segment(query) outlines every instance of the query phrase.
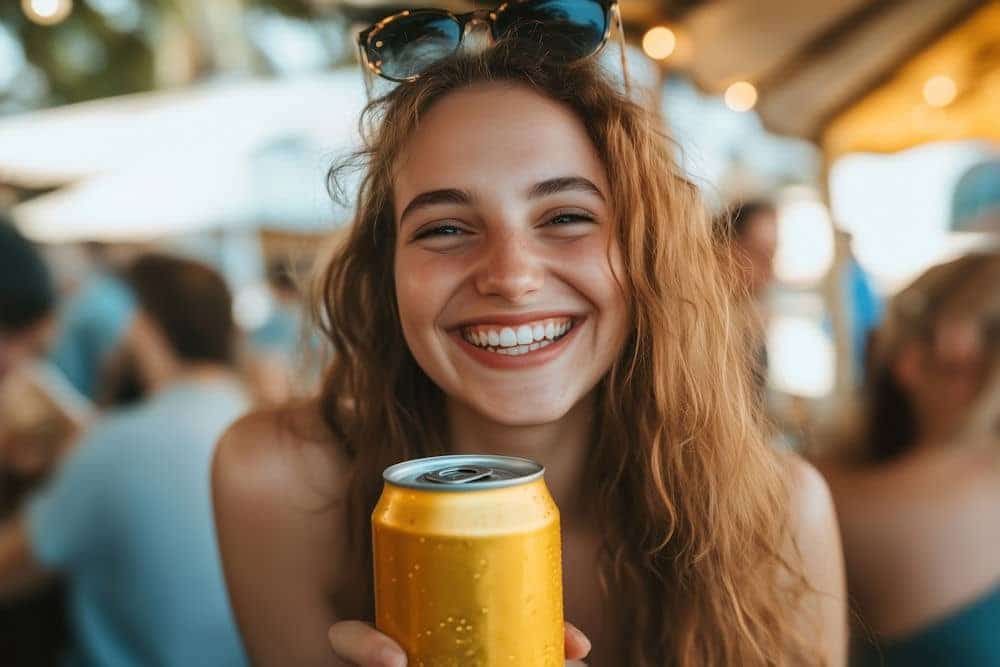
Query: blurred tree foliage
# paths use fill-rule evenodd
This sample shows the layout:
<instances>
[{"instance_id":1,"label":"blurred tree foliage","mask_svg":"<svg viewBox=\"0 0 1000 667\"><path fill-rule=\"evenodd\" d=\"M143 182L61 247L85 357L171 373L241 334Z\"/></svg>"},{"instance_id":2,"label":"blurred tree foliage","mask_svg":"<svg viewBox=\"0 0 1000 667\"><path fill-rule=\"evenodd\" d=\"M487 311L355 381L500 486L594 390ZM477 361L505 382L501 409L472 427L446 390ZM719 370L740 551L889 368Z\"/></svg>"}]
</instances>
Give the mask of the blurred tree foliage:
<instances>
[{"instance_id":1,"label":"blurred tree foliage","mask_svg":"<svg viewBox=\"0 0 1000 667\"><path fill-rule=\"evenodd\" d=\"M55 26L42 26L31 22L23 14L20 0L0 0L0 22L18 36L28 60L46 76L49 93L44 104L53 105L83 101L103 97L152 90L157 86L157 51L163 48L165 22L183 26L196 40L201 33L185 19L184 0L130 0L120 3L74 0L73 10L67 19ZM263 9L300 19L312 17L316 13L307 0L240 0L245 9ZM128 5L131 17L127 22L118 21L94 8L109 4Z\"/></svg>"},{"instance_id":2,"label":"blurred tree foliage","mask_svg":"<svg viewBox=\"0 0 1000 667\"><path fill-rule=\"evenodd\" d=\"M314 16L315 12L307 0L244 0L247 8L256 7L266 8L277 11L287 16L299 18L306 18Z\"/></svg>"},{"instance_id":3,"label":"blurred tree foliage","mask_svg":"<svg viewBox=\"0 0 1000 667\"><path fill-rule=\"evenodd\" d=\"M140 2L143 20L138 29L130 31L117 30L102 14L95 11L85 1L77 0L72 13L66 20L56 26L43 26L32 23L23 15L19 1L5 2L0 10L0 19L19 36L28 60L45 73L50 91L49 102L56 104L86 100L112 95L148 90L154 86L153 65L153 41L155 37L155 23L161 2Z\"/></svg>"}]
</instances>

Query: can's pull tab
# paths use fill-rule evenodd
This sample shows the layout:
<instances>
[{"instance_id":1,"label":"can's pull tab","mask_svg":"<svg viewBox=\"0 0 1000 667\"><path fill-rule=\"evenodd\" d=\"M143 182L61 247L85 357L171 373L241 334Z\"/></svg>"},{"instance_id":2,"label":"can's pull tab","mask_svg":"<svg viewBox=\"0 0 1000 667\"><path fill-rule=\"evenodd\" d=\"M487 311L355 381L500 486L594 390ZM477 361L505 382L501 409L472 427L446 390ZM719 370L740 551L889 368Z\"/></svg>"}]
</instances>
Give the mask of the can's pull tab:
<instances>
[{"instance_id":1,"label":"can's pull tab","mask_svg":"<svg viewBox=\"0 0 1000 667\"><path fill-rule=\"evenodd\" d=\"M494 469L477 466L456 466L426 473L423 477L427 481L435 483L453 485L459 485L472 484L476 482L488 480L493 477Z\"/></svg>"}]
</instances>

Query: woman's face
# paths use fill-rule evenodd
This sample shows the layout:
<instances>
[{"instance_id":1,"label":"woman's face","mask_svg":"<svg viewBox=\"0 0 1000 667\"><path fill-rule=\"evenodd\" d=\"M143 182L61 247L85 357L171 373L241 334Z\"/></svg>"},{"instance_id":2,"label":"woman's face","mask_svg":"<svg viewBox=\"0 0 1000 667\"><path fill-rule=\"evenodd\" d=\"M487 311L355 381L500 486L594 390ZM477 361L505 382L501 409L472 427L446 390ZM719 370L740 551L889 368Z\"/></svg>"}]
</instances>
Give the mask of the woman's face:
<instances>
[{"instance_id":1,"label":"woman's face","mask_svg":"<svg viewBox=\"0 0 1000 667\"><path fill-rule=\"evenodd\" d=\"M1000 348L996 339L998 318L991 319L959 318L937 322L930 340L911 341L904 349L896 363L896 371L916 409L923 430L935 435L954 432L972 417L971 411L983 400L985 405L998 405L996 392L1000 391ZM991 409L995 420L996 407Z\"/></svg>"},{"instance_id":2,"label":"woman's face","mask_svg":"<svg viewBox=\"0 0 1000 667\"><path fill-rule=\"evenodd\" d=\"M398 164L393 196L397 235L395 279L401 323L406 341L418 364L447 395L492 421L510 425L542 424L558 420L591 391L619 355L627 330L627 309L616 277L622 274L620 251L613 239L613 214L605 169L582 124L570 110L524 87L497 84L470 88L447 95L425 114Z\"/></svg>"}]
</instances>

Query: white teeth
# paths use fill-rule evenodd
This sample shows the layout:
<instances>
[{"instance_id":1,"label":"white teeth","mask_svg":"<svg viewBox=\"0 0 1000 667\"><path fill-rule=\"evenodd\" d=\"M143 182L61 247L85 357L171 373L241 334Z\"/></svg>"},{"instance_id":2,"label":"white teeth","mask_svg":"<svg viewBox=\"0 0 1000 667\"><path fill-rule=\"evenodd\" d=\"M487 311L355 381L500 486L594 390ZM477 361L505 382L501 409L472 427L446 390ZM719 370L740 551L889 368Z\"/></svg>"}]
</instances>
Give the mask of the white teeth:
<instances>
[{"instance_id":1,"label":"white teeth","mask_svg":"<svg viewBox=\"0 0 1000 667\"><path fill-rule=\"evenodd\" d=\"M490 348L495 352L505 354L518 355L537 350L550 344L563 335L572 327L572 322L568 320L560 322L553 320L522 325L515 327L503 327L498 330L483 328L475 330L467 330L462 334L468 342L479 347Z\"/></svg>"},{"instance_id":2,"label":"white teeth","mask_svg":"<svg viewBox=\"0 0 1000 667\"><path fill-rule=\"evenodd\" d=\"M533 340L533 331L531 326L523 325L517 329L517 343L521 345L529 345Z\"/></svg>"},{"instance_id":3,"label":"white teeth","mask_svg":"<svg viewBox=\"0 0 1000 667\"><path fill-rule=\"evenodd\" d=\"M499 335L499 345L503 347L514 347L517 343L517 336L514 331L514 330L508 327L501 328Z\"/></svg>"}]
</instances>

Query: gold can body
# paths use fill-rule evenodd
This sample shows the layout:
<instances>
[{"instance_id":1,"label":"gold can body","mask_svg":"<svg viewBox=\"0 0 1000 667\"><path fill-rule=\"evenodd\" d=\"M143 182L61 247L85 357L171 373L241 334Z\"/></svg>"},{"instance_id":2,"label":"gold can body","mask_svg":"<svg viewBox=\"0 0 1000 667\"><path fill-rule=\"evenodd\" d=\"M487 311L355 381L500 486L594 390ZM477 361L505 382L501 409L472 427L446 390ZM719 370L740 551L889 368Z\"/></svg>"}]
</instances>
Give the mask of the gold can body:
<instances>
[{"instance_id":1,"label":"gold can body","mask_svg":"<svg viewBox=\"0 0 1000 667\"><path fill-rule=\"evenodd\" d=\"M424 490L397 486L387 481L373 516L376 626L405 649L411 667L561 667L565 666L560 526L558 510L541 477L523 484L486 490L450 491Z\"/></svg>"}]
</instances>

